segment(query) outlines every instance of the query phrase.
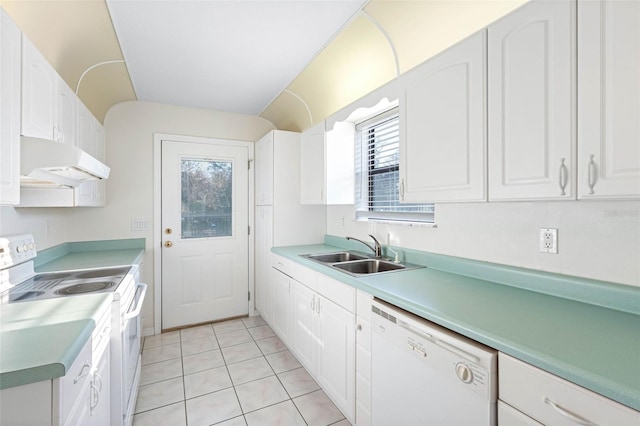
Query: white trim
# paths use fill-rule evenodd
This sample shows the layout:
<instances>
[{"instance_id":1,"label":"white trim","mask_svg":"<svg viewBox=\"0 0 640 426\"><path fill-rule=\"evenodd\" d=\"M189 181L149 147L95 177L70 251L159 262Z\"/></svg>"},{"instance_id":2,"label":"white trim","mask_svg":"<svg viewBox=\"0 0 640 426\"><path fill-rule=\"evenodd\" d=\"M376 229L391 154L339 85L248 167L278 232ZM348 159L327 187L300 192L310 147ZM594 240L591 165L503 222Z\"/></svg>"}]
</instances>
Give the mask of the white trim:
<instances>
[{"instance_id":1,"label":"white trim","mask_svg":"<svg viewBox=\"0 0 640 426\"><path fill-rule=\"evenodd\" d=\"M244 147L248 148L248 158L252 165L249 170L248 206L249 204L248 222L251 227L251 233L248 237L248 286L251 296L248 302L248 312L250 316L255 315L254 304L255 287L254 276L254 232L255 228L254 219L255 215L254 198L254 143L250 141L233 140L229 139L190 136L161 133L153 133L153 186L154 190L153 203L153 213L154 223L153 228L154 290L154 328L145 329L145 334L150 329L155 334L160 334L162 330L162 311L161 297L162 281L162 251L160 251L162 240L161 205L161 140L168 140L191 143L214 144L229 146Z\"/></svg>"}]
</instances>

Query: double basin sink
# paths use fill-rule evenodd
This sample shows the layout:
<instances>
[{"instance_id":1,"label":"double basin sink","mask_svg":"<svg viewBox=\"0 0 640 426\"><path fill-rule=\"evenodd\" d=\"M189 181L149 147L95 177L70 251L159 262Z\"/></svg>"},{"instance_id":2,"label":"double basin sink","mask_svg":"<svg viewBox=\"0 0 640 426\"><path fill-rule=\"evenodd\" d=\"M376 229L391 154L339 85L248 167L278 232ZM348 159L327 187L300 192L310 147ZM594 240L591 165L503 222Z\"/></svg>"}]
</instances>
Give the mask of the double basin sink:
<instances>
[{"instance_id":1,"label":"double basin sink","mask_svg":"<svg viewBox=\"0 0 640 426\"><path fill-rule=\"evenodd\" d=\"M373 258L362 253L351 251L343 251L339 252L302 255L301 256L326 265L337 270L357 277L361 276L422 268L424 266L405 263L400 263L391 261L384 258Z\"/></svg>"}]
</instances>

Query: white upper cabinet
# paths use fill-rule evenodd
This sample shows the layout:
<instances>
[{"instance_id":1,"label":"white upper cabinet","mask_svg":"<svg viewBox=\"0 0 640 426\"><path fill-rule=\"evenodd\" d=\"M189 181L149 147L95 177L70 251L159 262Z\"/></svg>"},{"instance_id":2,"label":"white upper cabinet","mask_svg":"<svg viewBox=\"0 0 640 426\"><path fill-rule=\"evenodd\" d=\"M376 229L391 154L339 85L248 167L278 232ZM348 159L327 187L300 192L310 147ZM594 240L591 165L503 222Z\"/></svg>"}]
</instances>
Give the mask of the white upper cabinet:
<instances>
[{"instance_id":1,"label":"white upper cabinet","mask_svg":"<svg viewBox=\"0 0 640 426\"><path fill-rule=\"evenodd\" d=\"M254 176L255 182L255 199L256 205L273 205L273 194L274 178L273 174L274 152L274 133L270 132L255 143L254 151L255 159L254 163L255 167L255 172Z\"/></svg>"},{"instance_id":2,"label":"white upper cabinet","mask_svg":"<svg viewBox=\"0 0 640 426\"><path fill-rule=\"evenodd\" d=\"M52 140L72 145L76 145L77 96L62 79L29 40L23 34L22 39L22 135Z\"/></svg>"},{"instance_id":3,"label":"white upper cabinet","mask_svg":"<svg viewBox=\"0 0 640 426\"><path fill-rule=\"evenodd\" d=\"M486 127L485 123L486 51L486 31L481 31L450 48L434 58L415 68L401 77L400 124L400 175L404 202L469 201L485 201L485 167Z\"/></svg>"},{"instance_id":4,"label":"white upper cabinet","mask_svg":"<svg viewBox=\"0 0 640 426\"><path fill-rule=\"evenodd\" d=\"M76 145L90 155L103 162L105 161L105 135L103 127L80 100L77 101L77 109ZM106 205L106 182L103 180L91 180L81 183L74 191L74 206L97 207Z\"/></svg>"},{"instance_id":5,"label":"white upper cabinet","mask_svg":"<svg viewBox=\"0 0 640 426\"><path fill-rule=\"evenodd\" d=\"M63 80L56 74L56 111L54 129L54 140L73 146L77 145L76 137L77 125L77 108L78 100L75 94Z\"/></svg>"},{"instance_id":6,"label":"white upper cabinet","mask_svg":"<svg viewBox=\"0 0 640 426\"><path fill-rule=\"evenodd\" d=\"M22 42L22 135L54 140L54 132L57 102L56 95L56 84L58 76L52 67L29 40L23 34Z\"/></svg>"},{"instance_id":7,"label":"white upper cabinet","mask_svg":"<svg viewBox=\"0 0 640 426\"><path fill-rule=\"evenodd\" d=\"M582 1L578 3L578 151L579 170L578 181L579 198L585 199L600 198L640 198L640 3L636 1L601 1Z\"/></svg>"},{"instance_id":8,"label":"white upper cabinet","mask_svg":"<svg viewBox=\"0 0 640 426\"><path fill-rule=\"evenodd\" d=\"M354 155L355 127L352 122L335 122L333 129L327 130L324 120L301 134L300 159L300 204L354 204Z\"/></svg>"},{"instance_id":9,"label":"white upper cabinet","mask_svg":"<svg viewBox=\"0 0 640 426\"><path fill-rule=\"evenodd\" d=\"M564 199L575 199L576 154L575 115L575 1L533 1L488 27L488 116L489 200Z\"/></svg>"},{"instance_id":10,"label":"white upper cabinet","mask_svg":"<svg viewBox=\"0 0 640 426\"><path fill-rule=\"evenodd\" d=\"M325 122L323 121L300 134L300 200L301 204L324 204L326 199L325 182Z\"/></svg>"},{"instance_id":11,"label":"white upper cabinet","mask_svg":"<svg viewBox=\"0 0 640 426\"><path fill-rule=\"evenodd\" d=\"M21 38L21 33L19 29L6 12L0 7L0 205L14 205L19 203L20 195L20 124Z\"/></svg>"}]
</instances>

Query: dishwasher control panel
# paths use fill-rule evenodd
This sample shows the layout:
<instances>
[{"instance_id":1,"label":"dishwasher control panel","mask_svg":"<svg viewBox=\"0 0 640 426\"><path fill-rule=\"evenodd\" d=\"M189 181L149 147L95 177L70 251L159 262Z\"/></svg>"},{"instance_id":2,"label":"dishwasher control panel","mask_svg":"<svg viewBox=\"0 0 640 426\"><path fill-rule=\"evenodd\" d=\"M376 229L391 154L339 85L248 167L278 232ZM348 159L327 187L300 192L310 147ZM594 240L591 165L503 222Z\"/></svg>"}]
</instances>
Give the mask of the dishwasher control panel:
<instances>
[{"instance_id":1,"label":"dishwasher control panel","mask_svg":"<svg viewBox=\"0 0 640 426\"><path fill-rule=\"evenodd\" d=\"M388 344L396 345L398 349L406 351L439 374L446 376L449 380L454 381L487 398L497 398L496 386L497 380L497 351L411 313L404 311L397 307L381 303L376 300L372 305L372 331L385 339Z\"/></svg>"}]
</instances>

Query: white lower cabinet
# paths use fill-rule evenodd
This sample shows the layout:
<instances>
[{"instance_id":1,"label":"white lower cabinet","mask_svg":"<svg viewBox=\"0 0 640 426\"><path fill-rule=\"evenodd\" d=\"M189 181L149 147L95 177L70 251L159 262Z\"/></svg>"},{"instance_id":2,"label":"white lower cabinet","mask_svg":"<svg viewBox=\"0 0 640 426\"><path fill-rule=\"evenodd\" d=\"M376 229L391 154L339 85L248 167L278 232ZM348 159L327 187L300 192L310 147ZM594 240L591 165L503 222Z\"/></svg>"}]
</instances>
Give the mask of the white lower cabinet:
<instances>
[{"instance_id":1,"label":"white lower cabinet","mask_svg":"<svg viewBox=\"0 0 640 426\"><path fill-rule=\"evenodd\" d=\"M501 408L503 418L512 419L517 418L519 422L498 422L504 424L535 424L539 423L552 425L557 424L608 425L640 425L640 412L632 409L521 361L499 352L499 399L510 406ZM521 413L514 413L510 408L510 407ZM528 416L536 422L530 422ZM521 414L528 417L517 416Z\"/></svg>"},{"instance_id":2,"label":"white lower cabinet","mask_svg":"<svg viewBox=\"0 0 640 426\"><path fill-rule=\"evenodd\" d=\"M111 425L110 416L110 354L109 345L111 326L110 305L96 317L97 327L63 377L0 390L0 425L73 426L107 426Z\"/></svg>"},{"instance_id":3,"label":"white lower cabinet","mask_svg":"<svg viewBox=\"0 0 640 426\"><path fill-rule=\"evenodd\" d=\"M355 390L356 410L355 415L356 425L361 426L367 426L371 424L371 382L372 384L371 359L372 330L371 327L371 306L372 296L360 290L357 290L356 299L356 327Z\"/></svg>"},{"instance_id":4,"label":"white lower cabinet","mask_svg":"<svg viewBox=\"0 0 640 426\"><path fill-rule=\"evenodd\" d=\"M286 275L276 269L272 269L271 291L272 309L272 328L284 343L288 344L290 340L289 332L290 328L290 284L292 280Z\"/></svg>"},{"instance_id":5,"label":"white lower cabinet","mask_svg":"<svg viewBox=\"0 0 640 426\"><path fill-rule=\"evenodd\" d=\"M267 321L325 392L352 424L355 418L355 289L298 264L290 263L276 255L274 258L271 294L272 312L271 319Z\"/></svg>"},{"instance_id":6,"label":"white lower cabinet","mask_svg":"<svg viewBox=\"0 0 640 426\"><path fill-rule=\"evenodd\" d=\"M530 417L515 409L502 401L498 401L497 406L498 425L519 426L541 426L542 424L534 420Z\"/></svg>"},{"instance_id":7,"label":"white lower cabinet","mask_svg":"<svg viewBox=\"0 0 640 426\"><path fill-rule=\"evenodd\" d=\"M293 309L292 310L292 329L291 350L350 422L354 422L355 412L355 315L295 280L291 280Z\"/></svg>"}]
</instances>

